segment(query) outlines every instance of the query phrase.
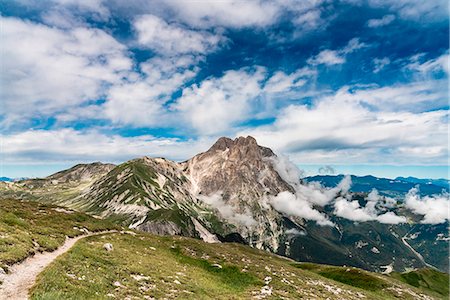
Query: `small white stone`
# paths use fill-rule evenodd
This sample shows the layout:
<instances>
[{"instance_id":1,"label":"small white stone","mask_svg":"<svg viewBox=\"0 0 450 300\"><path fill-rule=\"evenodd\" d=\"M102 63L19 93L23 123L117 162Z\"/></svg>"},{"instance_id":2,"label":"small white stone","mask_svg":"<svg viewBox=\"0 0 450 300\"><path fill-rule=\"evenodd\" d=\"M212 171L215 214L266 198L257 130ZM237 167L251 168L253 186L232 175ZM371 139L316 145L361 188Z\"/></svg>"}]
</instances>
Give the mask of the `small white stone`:
<instances>
[{"instance_id":1,"label":"small white stone","mask_svg":"<svg viewBox=\"0 0 450 300\"><path fill-rule=\"evenodd\" d=\"M113 245L110 243L105 243L103 246L103 248L107 251L112 251L113 249Z\"/></svg>"}]
</instances>

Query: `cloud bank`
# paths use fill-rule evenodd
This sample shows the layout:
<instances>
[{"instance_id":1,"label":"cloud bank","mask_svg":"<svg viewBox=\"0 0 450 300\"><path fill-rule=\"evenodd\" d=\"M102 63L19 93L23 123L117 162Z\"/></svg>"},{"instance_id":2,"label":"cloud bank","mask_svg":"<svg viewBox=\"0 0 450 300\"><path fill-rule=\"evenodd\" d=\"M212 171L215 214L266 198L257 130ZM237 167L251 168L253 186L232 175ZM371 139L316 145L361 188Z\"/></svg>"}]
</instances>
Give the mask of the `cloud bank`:
<instances>
[{"instance_id":1,"label":"cloud bank","mask_svg":"<svg viewBox=\"0 0 450 300\"><path fill-rule=\"evenodd\" d=\"M405 206L416 214L424 216L420 223L427 224L437 224L447 222L450 218L450 199L448 193L444 193L439 195L420 197L417 188L412 188L408 193L405 198Z\"/></svg>"},{"instance_id":2,"label":"cloud bank","mask_svg":"<svg viewBox=\"0 0 450 300\"><path fill-rule=\"evenodd\" d=\"M222 197L221 192L216 193L208 196L200 195L197 196L200 200L209 205L218 211L221 216L228 221L233 224L241 225L247 227L251 227L257 224L256 220L253 217L250 211L247 210L243 213L236 212L235 208L225 202Z\"/></svg>"}]
</instances>

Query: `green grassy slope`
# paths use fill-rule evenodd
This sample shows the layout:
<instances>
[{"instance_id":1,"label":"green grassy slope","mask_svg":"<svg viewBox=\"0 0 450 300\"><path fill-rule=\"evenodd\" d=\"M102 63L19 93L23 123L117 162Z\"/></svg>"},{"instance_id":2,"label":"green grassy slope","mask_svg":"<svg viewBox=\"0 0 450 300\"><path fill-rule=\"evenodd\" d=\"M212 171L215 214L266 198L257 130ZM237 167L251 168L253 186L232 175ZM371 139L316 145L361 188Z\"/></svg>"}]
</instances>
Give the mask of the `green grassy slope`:
<instances>
[{"instance_id":1,"label":"green grassy slope","mask_svg":"<svg viewBox=\"0 0 450 300\"><path fill-rule=\"evenodd\" d=\"M395 278L352 268L300 263L239 244L208 244L196 239L176 236L158 236L130 231L88 237L78 241L72 249L58 258L38 276L37 282L30 292L31 299L149 299L157 298L178 299L325 299L428 299L440 299L446 293L442 286L433 286L427 278L428 287L421 284L414 286L409 279ZM0 262L4 265L19 261L34 251L54 249L63 243L65 235L74 236L83 233L78 228L87 228L90 232L115 228L110 222L93 218L81 213L71 212L52 206L15 200L0 200ZM102 247L106 243L111 243L114 249L108 252Z\"/></svg>"},{"instance_id":2,"label":"green grassy slope","mask_svg":"<svg viewBox=\"0 0 450 300\"><path fill-rule=\"evenodd\" d=\"M449 299L449 282L450 278L448 274L429 268L425 268L403 273L399 273L395 272L390 275L410 285L427 290L431 291L435 293L445 299Z\"/></svg>"},{"instance_id":3,"label":"green grassy slope","mask_svg":"<svg viewBox=\"0 0 450 300\"><path fill-rule=\"evenodd\" d=\"M31 255L37 251L51 251L63 244L66 236L77 236L83 233L83 228L92 231L100 231L119 227L106 220L99 220L82 213L67 210L50 205L34 202L29 202L16 200L0 199L0 267L7 269L7 266L22 260Z\"/></svg>"},{"instance_id":4,"label":"green grassy slope","mask_svg":"<svg viewBox=\"0 0 450 300\"><path fill-rule=\"evenodd\" d=\"M116 233L100 236L94 236L79 241L73 249L61 257L41 274L31 293L31 299L149 299L165 297L169 299L248 299L255 297L274 299L286 298L291 299L359 299L364 296L368 299L419 299L424 297L418 289L408 286L393 278L360 270L317 265L321 270L298 267L301 265L290 260L245 246L236 244L207 244L196 239L181 237L161 237L143 233L125 234ZM103 249L104 243L111 243L115 249L108 252Z\"/></svg>"}]
</instances>

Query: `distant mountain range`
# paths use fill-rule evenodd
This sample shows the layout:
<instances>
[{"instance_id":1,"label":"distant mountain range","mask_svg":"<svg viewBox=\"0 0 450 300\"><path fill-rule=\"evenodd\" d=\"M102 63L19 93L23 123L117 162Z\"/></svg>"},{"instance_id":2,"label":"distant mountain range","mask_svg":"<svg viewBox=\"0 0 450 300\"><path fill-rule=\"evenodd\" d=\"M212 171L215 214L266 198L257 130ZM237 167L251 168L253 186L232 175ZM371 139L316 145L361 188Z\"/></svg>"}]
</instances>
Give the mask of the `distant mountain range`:
<instances>
[{"instance_id":1,"label":"distant mountain range","mask_svg":"<svg viewBox=\"0 0 450 300\"><path fill-rule=\"evenodd\" d=\"M208 242L231 241L245 243L253 247L266 250L298 260L337 265L350 265L378 272L392 269L400 271L431 265L448 272L448 222L433 224L420 224L421 217L399 202L388 201L382 197L373 200L368 193L375 187L380 194L395 197L403 195L417 184L398 179L392 180L368 176L362 177L352 176L351 181L342 175L309 177L300 181L300 171L289 162L275 155L271 149L258 145L253 137L240 137L233 140L223 136L208 150L180 163L161 158L141 157L117 165L97 163L78 165L45 178L21 180L12 184L0 183L0 197L33 200L60 205L112 220L135 229L163 235L180 235L198 238ZM420 193L429 195L442 192L443 186L419 183ZM349 209L363 216L356 222L352 214L345 213ZM320 182L323 186L307 182Z\"/></svg>"},{"instance_id":2,"label":"distant mountain range","mask_svg":"<svg viewBox=\"0 0 450 300\"><path fill-rule=\"evenodd\" d=\"M410 190L415 187L418 187L420 195L428 195L439 194L444 191L449 192L449 181L445 179L439 179L435 180L431 179L420 179L412 177L398 177L394 179L380 178L372 176L359 176L351 175L352 185L349 191L361 193L367 193L376 188L380 194L391 197L402 197ZM309 182L318 182L327 187L335 187L341 182L345 175L340 175L320 175L303 178L304 181Z\"/></svg>"},{"instance_id":3,"label":"distant mountain range","mask_svg":"<svg viewBox=\"0 0 450 300\"><path fill-rule=\"evenodd\" d=\"M0 177L0 182L10 182L24 180L29 178L26 177L15 178L5 177Z\"/></svg>"}]
</instances>

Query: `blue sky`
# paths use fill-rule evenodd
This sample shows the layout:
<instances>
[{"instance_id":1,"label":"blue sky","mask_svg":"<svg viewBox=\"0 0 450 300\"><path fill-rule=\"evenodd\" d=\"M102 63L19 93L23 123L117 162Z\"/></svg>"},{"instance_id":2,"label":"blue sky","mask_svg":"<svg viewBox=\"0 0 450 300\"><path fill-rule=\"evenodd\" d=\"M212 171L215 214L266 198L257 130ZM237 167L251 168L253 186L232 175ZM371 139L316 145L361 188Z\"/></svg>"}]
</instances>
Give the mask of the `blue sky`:
<instances>
[{"instance_id":1,"label":"blue sky","mask_svg":"<svg viewBox=\"0 0 450 300\"><path fill-rule=\"evenodd\" d=\"M100 161L119 163L138 156L161 156L176 160L184 160L206 149L220 136L252 135L263 145L271 147L311 173L326 165L334 166L338 172L384 176L448 177L448 92L449 22L447 1L390 0L304 1L222 1L218 2L160 1L77 1L69 0L37 1L21 0L17 1L1 1L2 64L0 94L3 108L0 112L1 140L1 176L44 176L63 167L82 162Z\"/></svg>"}]
</instances>

